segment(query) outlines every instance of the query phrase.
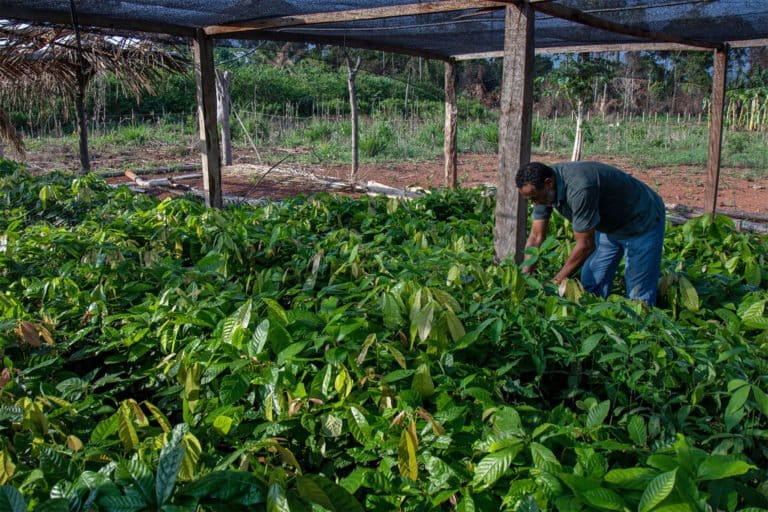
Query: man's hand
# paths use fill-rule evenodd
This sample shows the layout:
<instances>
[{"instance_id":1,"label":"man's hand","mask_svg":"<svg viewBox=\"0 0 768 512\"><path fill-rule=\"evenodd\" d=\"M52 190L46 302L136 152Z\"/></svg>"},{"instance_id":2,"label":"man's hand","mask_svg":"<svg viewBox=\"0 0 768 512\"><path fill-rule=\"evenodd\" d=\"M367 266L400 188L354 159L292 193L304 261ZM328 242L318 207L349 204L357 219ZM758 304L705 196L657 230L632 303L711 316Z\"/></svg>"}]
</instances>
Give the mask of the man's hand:
<instances>
[{"instance_id":1,"label":"man's hand","mask_svg":"<svg viewBox=\"0 0 768 512\"><path fill-rule=\"evenodd\" d=\"M562 269L556 274L552 280L553 283L558 284L568 277L584 263L595 249L595 243L594 239L595 233L595 229L583 232L574 232L574 235L576 243Z\"/></svg>"}]
</instances>

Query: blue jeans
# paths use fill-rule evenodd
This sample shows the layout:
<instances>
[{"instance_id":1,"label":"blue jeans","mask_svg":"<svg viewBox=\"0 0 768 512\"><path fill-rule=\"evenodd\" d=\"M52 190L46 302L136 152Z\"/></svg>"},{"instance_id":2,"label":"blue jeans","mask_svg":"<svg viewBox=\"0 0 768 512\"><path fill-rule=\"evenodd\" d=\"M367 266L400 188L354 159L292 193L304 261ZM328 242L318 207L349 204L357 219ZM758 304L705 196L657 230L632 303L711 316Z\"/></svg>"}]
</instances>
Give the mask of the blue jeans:
<instances>
[{"instance_id":1,"label":"blue jeans","mask_svg":"<svg viewBox=\"0 0 768 512\"><path fill-rule=\"evenodd\" d=\"M613 279L622 256L626 256L625 275L627 294L629 298L642 300L650 306L655 306L658 282L660 277L662 251L665 228L665 221L663 217L651 230L641 235L629 238L616 238L601 232L595 232L596 249L584 263L581 274L581 281L586 290L604 298L609 295Z\"/></svg>"}]
</instances>

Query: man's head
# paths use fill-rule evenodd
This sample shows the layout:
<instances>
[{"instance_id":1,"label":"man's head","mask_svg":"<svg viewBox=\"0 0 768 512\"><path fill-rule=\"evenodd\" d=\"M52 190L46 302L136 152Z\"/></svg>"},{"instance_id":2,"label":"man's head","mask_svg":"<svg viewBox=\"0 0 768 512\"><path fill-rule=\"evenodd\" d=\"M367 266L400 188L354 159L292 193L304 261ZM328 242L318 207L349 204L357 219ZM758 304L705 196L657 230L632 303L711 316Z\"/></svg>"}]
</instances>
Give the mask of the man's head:
<instances>
[{"instance_id":1,"label":"man's head","mask_svg":"<svg viewBox=\"0 0 768 512\"><path fill-rule=\"evenodd\" d=\"M538 205L542 205L551 206L555 204L557 196L557 192L554 169L540 162L532 162L518 169L516 176L516 183L519 193L528 200Z\"/></svg>"}]
</instances>

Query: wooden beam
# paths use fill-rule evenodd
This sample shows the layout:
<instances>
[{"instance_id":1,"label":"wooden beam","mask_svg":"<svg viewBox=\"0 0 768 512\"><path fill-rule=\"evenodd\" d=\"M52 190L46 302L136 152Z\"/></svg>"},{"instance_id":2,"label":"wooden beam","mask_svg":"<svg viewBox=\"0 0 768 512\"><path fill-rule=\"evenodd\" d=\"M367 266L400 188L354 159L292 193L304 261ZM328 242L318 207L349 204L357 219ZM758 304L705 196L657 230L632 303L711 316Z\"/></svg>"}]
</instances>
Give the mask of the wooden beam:
<instances>
[{"instance_id":1,"label":"wooden beam","mask_svg":"<svg viewBox=\"0 0 768 512\"><path fill-rule=\"evenodd\" d=\"M586 45L576 45L536 48L534 54L539 55L573 53L593 53L627 51L670 51L674 50L685 51L711 51L711 49L673 43L651 42L644 43L624 43L608 44ZM475 60L480 59L503 58L503 50L495 51L461 54L452 55L452 59L459 61Z\"/></svg>"},{"instance_id":2,"label":"wooden beam","mask_svg":"<svg viewBox=\"0 0 768 512\"><path fill-rule=\"evenodd\" d=\"M445 62L444 80L445 102L444 139L444 183L446 187L456 188L458 184L457 161L457 115L458 111L456 96L457 75L455 62Z\"/></svg>"},{"instance_id":3,"label":"wooden beam","mask_svg":"<svg viewBox=\"0 0 768 512\"><path fill-rule=\"evenodd\" d=\"M501 113L499 123L499 164L494 246L496 260L502 260L511 254L518 263L523 261L526 238L527 214L527 201L518 192L515 182L515 176L518 169L530 161L534 59L534 10L528 2L522 2L521 5L507 6L506 11L502 84Z\"/></svg>"},{"instance_id":4,"label":"wooden beam","mask_svg":"<svg viewBox=\"0 0 768 512\"><path fill-rule=\"evenodd\" d=\"M721 154L724 102L725 95L727 68L727 55L728 51L727 47L715 51L711 109L708 146L708 177L706 187L704 212L714 214L716 213L719 182Z\"/></svg>"},{"instance_id":5,"label":"wooden beam","mask_svg":"<svg viewBox=\"0 0 768 512\"><path fill-rule=\"evenodd\" d=\"M218 35L238 32L330 23L338 23L379 19L394 17L409 16L476 9L483 9L491 7L505 7L503 2L488 0L444 0L378 7L334 11L265 18L236 22L226 25L213 25L204 28L206 35Z\"/></svg>"},{"instance_id":6,"label":"wooden beam","mask_svg":"<svg viewBox=\"0 0 768 512\"><path fill-rule=\"evenodd\" d=\"M617 23L553 2L535 3L535 9L540 12L569 21L612 32L660 42L674 43L711 49L717 49L723 47L722 43L714 43L702 41L689 40L669 34L645 30Z\"/></svg>"},{"instance_id":7,"label":"wooden beam","mask_svg":"<svg viewBox=\"0 0 768 512\"><path fill-rule=\"evenodd\" d=\"M200 151L202 159L203 179L206 206L210 207L221 208L223 204L221 181L221 160L216 119L216 96L214 62L212 40L204 34L203 30L197 30L193 43L193 50L197 88L197 97L200 134Z\"/></svg>"},{"instance_id":8,"label":"wooden beam","mask_svg":"<svg viewBox=\"0 0 768 512\"><path fill-rule=\"evenodd\" d=\"M768 39L753 39L749 40L739 40L731 41L727 44L732 47L761 47L768 46Z\"/></svg>"},{"instance_id":9,"label":"wooden beam","mask_svg":"<svg viewBox=\"0 0 768 512\"><path fill-rule=\"evenodd\" d=\"M194 37L194 29L190 27L185 27L168 23L152 22L142 20L123 18L111 18L107 16L89 14L78 12L78 22L83 27L96 27L137 32L159 33L187 37ZM28 22L41 22L66 25L71 23L69 10L64 11L12 5L3 5L2 10L2 18Z\"/></svg>"},{"instance_id":10,"label":"wooden beam","mask_svg":"<svg viewBox=\"0 0 768 512\"><path fill-rule=\"evenodd\" d=\"M348 48L356 48L370 50L381 51L430 59L444 61L450 60L450 56L416 48L404 47L386 44L379 44L371 41L354 39L342 36L338 37L332 36L285 32L261 31L257 32L244 32L237 35L237 39L256 40L266 40L341 46Z\"/></svg>"}]
</instances>

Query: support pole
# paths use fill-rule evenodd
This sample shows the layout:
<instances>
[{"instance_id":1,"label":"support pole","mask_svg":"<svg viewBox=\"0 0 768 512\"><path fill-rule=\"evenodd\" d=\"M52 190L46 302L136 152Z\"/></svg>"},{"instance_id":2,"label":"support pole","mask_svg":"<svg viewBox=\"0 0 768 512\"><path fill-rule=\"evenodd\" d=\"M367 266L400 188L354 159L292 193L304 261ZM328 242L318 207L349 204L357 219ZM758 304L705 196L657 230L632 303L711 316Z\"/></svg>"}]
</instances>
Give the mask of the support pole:
<instances>
[{"instance_id":1,"label":"support pole","mask_svg":"<svg viewBox=\"0 0 768 512\"><path fill-rule=\"evenodd\" d=\"M203 179L206 205L210 207L221 208L223 204L221 184L221 157L217 130L216 115L216 90L212 40L201 29L197 29L193 44L197 89L197 97L200 134L200 151L202 159Z\"/></svg>"},{"instance_id":2,"label":"support pole","mask_svg":"<svg viewBox=\"0 0 768 512\"><path fill-rule=\"evenodd\" d=\"M70 0L71 19L76 38L76 43L78 62L77 66L75 67L77 83L77 90L75 94L75 107L78 125L80 166L80 174L86 174L90 172L90 162L88 144L88 125L86 117L85 100L85 91L87 83L85 72L85 61L83 53L80 30L74 0Z\"/></svg>"},{"instance_id":3,"label":"support pole","mask_svg":"<svg viewBox=\"0 0 768 512\"><path fill-rule=\"evenodd\" d=\"M501 108L499 124L499 185L497 197L494 246L496 259L501 260L513 253L516 263L522 262L526 240L527 202L518 192L515 182L516 171L530 160L534 49L534 11L528 1L524 0L517 5L507 6L506 13Z\"/></svg>"},{"instance_id":4,"label":"support pole","mask_svg":"<svg viewBox=\"0 0 768 512\"><path fill-rule=\"evenodd\" d=\"M704 212L714 214L716 213L720 171L724 104L727 69L727 62L728 46L714 51L714 66L711 109L711 116L708 145L708 177L706 186Z\"/></svg>"},{"instance_id":5,"label":"support pole","mask_svg":"<svg viewBox=\"0 0 768 512\"><path fill-rule=\"evenodd\" d=\"M457 159L457 118L456 83L456 63L448 60L445 64L445 82L444 86L445 92L445 113L444 136L444 183L446 187L456 188L458 186Z\"/></svg>"}]
</instances>

